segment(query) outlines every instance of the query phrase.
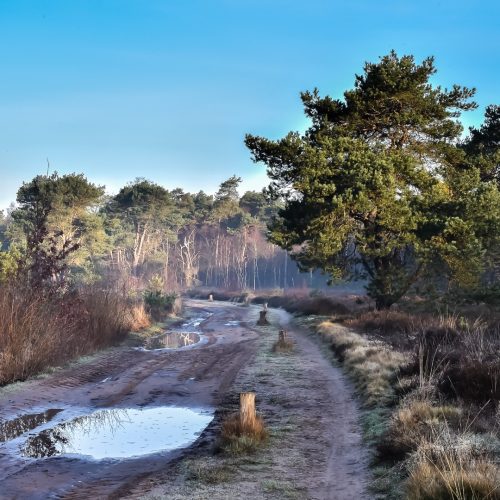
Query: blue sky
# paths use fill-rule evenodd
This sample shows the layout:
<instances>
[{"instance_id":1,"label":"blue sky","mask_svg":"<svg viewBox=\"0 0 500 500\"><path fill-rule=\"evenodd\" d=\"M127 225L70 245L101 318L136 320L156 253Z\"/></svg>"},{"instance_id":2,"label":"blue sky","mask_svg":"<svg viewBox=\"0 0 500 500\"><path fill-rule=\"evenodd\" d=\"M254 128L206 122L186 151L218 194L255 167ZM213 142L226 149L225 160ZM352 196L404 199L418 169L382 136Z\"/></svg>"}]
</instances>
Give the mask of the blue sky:
<instances>
[{"instance_id":1,"label":"blue sky","mask_svg":"<svg viewBox=\"0 0 500 500\"><path fill-rule=\"evenodd\" d=\"M246 132L277 138L292 129L303 129L306 125L298 95L300 91L318 87L321 93L338 97L353 84L354 74L361 71L364 60L374 61L392 49L421 58L434 54L439 72L434 81L447 87L455 83L477 87L478 110L466 115L467 125L480 123L485 104L499 103L500 51L500 2L493 0L419 0L306 0L0 0L0 208L8 206L21 182L46 171L46 157L59 173L84 172L91 181L107 185L110 193L140 175L170 188L180 186L187 190L213 192L221 181L235 173L244 178L243 188L261 188L265 183L264 167L253 164L242 140Z\"/></svg>"}]
</instances>

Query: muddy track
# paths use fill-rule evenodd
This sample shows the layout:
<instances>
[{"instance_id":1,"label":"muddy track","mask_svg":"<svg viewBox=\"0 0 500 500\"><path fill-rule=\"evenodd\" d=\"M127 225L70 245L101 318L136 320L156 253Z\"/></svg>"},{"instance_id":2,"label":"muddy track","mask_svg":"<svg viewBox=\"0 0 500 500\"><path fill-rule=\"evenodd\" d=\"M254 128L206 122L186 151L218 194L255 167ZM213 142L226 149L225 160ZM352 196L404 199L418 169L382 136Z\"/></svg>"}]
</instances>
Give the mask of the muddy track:
<instances>
[{"instance_id":1,"label":"muddy track","mask_svg":"<svg viewBox=\"0 0 500 500\"><path fill-rule=\"evenodd\" d=\"M93 358L43 378L26 382L0 391L0 422L13 422L18 416L60 409L59 415L77 415L83 408L86 412L106 408L150 408L172 406L213 410L225 401L241 370L250 369L259 345L259 333L253 327L256 310L228 304L189 301L190 311L210 312L210 316L200 325L207 341L197 347L177 350L144 351L127 347L116 348L99 354ZM153 454L131 459L115 460L91 460L76 456L61 456L39 459L29 459L18 456L0 440L0 499L38 499L121 498L129 493L136 499L153 477L160 481L163 474L184 455L191 453L193 449L209 449L214 437L212 425L191 448ZM312 498L352 498L345 491L363 494L365 478L365 458L360 456L360 439L357 424L357 410L343 376L323 357L318 346L297 330L296 335L303 357L304 372L319 389L310 399L295 404L299 411L313 416L316 411L321 422L317 435L306 435L303 447L308 450L308 440L320 439L316 446L322 458L315 461L315 471L303 471L305 478L316 475L317 484L310 487ZM282 322L286 323L290 320L286 313L276 312ZM328 414L332 408L336 417L332 427Z\"/></svg>"}]
</instances>

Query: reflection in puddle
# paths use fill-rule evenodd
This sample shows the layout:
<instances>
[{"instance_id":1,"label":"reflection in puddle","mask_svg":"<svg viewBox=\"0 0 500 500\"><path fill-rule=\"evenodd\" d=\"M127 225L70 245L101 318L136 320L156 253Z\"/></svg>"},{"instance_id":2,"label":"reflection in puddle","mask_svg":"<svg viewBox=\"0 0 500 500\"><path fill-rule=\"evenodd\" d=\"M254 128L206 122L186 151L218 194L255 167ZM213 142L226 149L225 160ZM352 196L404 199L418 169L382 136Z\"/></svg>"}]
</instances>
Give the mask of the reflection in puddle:
<instances>
[{"instance_id":1,"label":"reflection in puddle","mask_svg":"<svg viewBox=\"0 0 500 500\"><path fill-rule=\"evenodd\" d=\"M148 339L144 347L147 349L176 348L186 347L198 343L200 340L200 335L193 332L184 333L180 332L169 332L162 335Z\"/></svg>"},{"instance_id":2,"label":"reflection in puddle","mask_svg":"<svg viewBox=\"0 0 500 500\"><path fill-rule=\"evenodd\" d=\"M28 439L22 451L25 455L36 458L65 454L76 454L90 456L95 459L112 458L123 458L147 454L184 447L192 443L213 418L211 414L198 412L187 408L161 407L148 409L102 410L87 416L79 417L50 429L44 430L37 435Z\"/></svg>"},{"instance_id":3,"label":"reflection in puddle","mask_svg":"<svg viewBox=\"0 0 500 500\"><path fill-rule=\"evenodd\" d=\"M63 410L59 409L49 409L44 412L31 414L26 414L9 421L0 422L0 442L5 442L20 436L26 432L36 428L40 425L50 421L59 413Z\"/></svg>"},{"instance_id":4,"label":"reflection in puddle","mask_svg":"<svg viewBox=\"0 0 500 500\"><path fill-rule=\"evenodd\" d=\"M199 326L212 314L207 312L201 312L195 317L189 319L182 324L178 330L169 331L147 339L141 348L148 350L165 349L176 349L191 346L198 343L202 340L202 333Z\"/></svg>"}]
</instances>

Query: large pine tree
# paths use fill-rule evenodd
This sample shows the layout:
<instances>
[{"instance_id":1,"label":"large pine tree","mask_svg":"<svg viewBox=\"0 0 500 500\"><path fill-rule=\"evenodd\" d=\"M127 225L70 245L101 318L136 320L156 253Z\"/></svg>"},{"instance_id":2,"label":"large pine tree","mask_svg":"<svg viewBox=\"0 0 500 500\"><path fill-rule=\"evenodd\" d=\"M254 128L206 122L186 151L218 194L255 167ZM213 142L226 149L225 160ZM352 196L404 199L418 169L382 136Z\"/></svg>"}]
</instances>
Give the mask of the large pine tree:
<instances>
[{"instance_id":1,"label":"large pine tree","mask_svg":"<svg viewBox=\"0 0 500 500\"><path fill-rule=\"evenodd\" d=\"M333 275L361 270L368 281L368 292L376 300L377 308L386 308L398 300L420 276L430 261L440 260L442 269L457 279L470 283L479 272L485 233L498 230L499 196L497 186L481 176L479 168L464 160L468 152L457 146L463 128L458 119L461 112L475 108L474 90L455 85L449 90L431 84L430 80L435 71L433 58L428 58L418 65L412 56L399 57L394 51L376 63L365 63L363 75L356 75L354 88L345 92L343 100L320 96L317 90L301 94L306 114L311 120L311 127L303 134L292 132L278 141L247 135L246 143L255 161L267 164L271 183L267 191L271 197L284 199L285 207L270 228L272 240L284 248L293 249L293 254L301 266L320 268Z\"/></svg>"}]
</instances>

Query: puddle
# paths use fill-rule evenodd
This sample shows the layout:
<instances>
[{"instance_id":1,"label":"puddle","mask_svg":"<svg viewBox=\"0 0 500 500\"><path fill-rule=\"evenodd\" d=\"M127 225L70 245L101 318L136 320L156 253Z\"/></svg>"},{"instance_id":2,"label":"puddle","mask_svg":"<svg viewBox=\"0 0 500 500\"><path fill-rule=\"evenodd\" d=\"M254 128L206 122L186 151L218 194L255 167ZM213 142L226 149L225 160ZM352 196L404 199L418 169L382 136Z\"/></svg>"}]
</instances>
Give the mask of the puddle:
<instances>
[{"instance_id":1,"label":"puddle","mask_svg":"<svg viewBox=\"0 0 500 500\"><path fill-rule=\"evenodd\" d=\"M188 347L200 343L205 343L207 339L204 337L200 327L201 323L211 316L211 313L205 312L194 317L190 318L177 328L147 339L145 340L143 345L140 349L152 350L171 349L176 349Z\"/></svg>"},{"instance_id":2,"label":"puddle","mask_svg":"<svg viewBox=\"0 0 500 500\"><path fill-rule=\"evenodd\" d=\"M193 331L199 331L199 327L203 321L204 321L209 317L213 314L212 313L204 312L199 315L199 316L191 318L184 322L181 327L184 330L189 331L193 328Z\"/></svg>"},{"instance_id":3,"label":"puddle","mask_svg":"<svg viewBox=\"0 0 500 500\"><path fill-rule=\"evenodd\" d=\"M240 321L230 321L226 323L225 322L224 326L238 326L240 325Z\"/></svg>"},{"instance_id":4,"label":"puddle","mask_svg":"<svg viewBox=\"0 0 500 500\"><path fill-rule=\"evenodd\" d=\"M185 347L196 344L200 341L200 335L193 332L184 333L180 332L170 332L148 339L143 347L148 350L155 349L159 349L168 348L172 349Z\"/></svg>"},{"instance_id":5,"label":"puddle","mask_svg":"<svg viewBox=\"0 0 500 500\"><path fill-rule=\"evenodd\" d=\"M213 418L212 413L195 411L187 408L166 407L143 409L124 409L101 410L86 416L79 417L46 430L28 439L22 449L22 453L26 456L37 458L74 454L88 456L98 460L106 458L126 458L166 451L184 447L192 443Z\"/></svg>"},{"instance_id":6,"label":"puddle","mask_svg":"<svg viewBox=\"0 0 500 500\"><path fill-rule=\"evenodd\" d=\"M12 420L3 422L0 422L0 442L5 442L16 438L29 431L34 429L39 426L52 420L56 415L62 411L61 409L49 409L43 412L23 415Z\"/></svg>"}]
</instances>

